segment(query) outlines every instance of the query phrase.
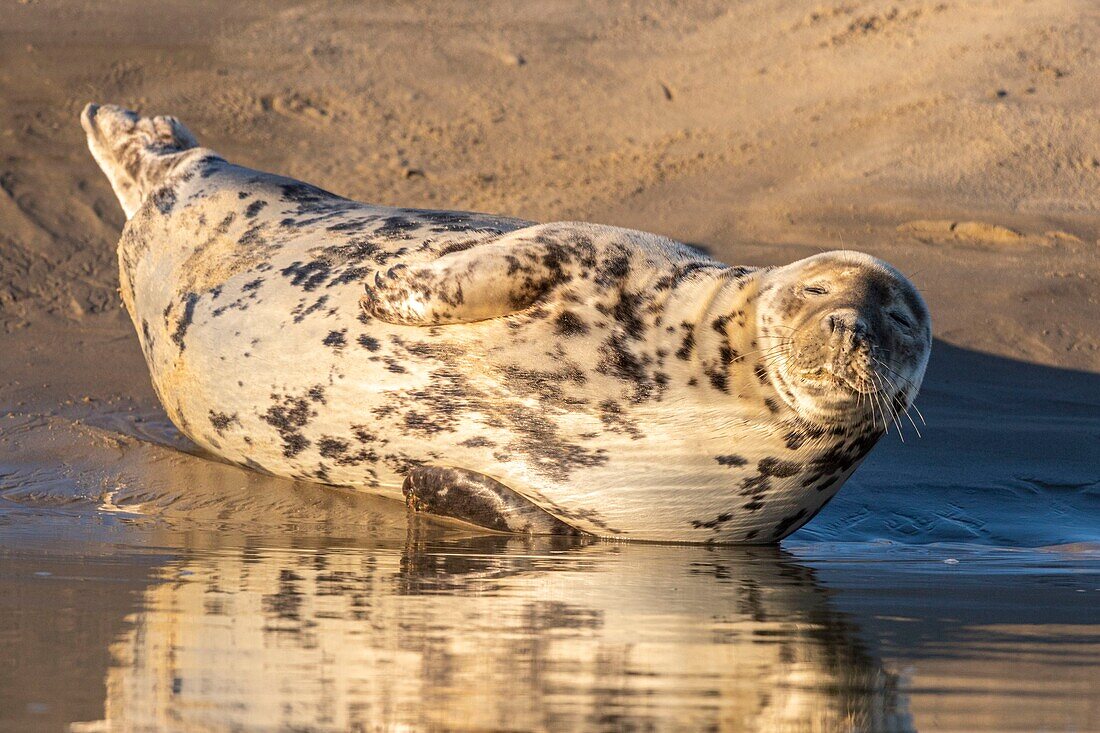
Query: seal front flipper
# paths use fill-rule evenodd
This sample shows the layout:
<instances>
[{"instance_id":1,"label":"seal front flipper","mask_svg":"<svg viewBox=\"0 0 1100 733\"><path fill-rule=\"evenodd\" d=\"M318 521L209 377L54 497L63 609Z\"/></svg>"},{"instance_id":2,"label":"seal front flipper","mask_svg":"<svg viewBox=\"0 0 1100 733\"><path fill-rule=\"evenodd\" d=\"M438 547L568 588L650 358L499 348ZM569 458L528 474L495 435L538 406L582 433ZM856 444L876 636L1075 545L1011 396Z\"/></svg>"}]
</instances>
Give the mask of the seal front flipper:
<instances>
[{"instance_id":1,"label":"seal front flipper","mask_svg":"<svg viewBox=\"0 0 1100 733\"><path fill-rule=\"evenodd\" d=\"M591 255L570 246L541 237L536 240L517 240L510 238L443 255L432 261L396 265L369 278L360 304L368 314L385 322L402 325L423 326L474 322L503 316L523 310L533 305L553 288L572 279L574 269Z\"/></svg>"},{"instance_id":2,"label":"seal front flipper","mask_svg":"<svg viewBox=\"0 0 1100 733\"><path fill-rule=\"evenodd\" d=\"M511 533L582 536L586 534L562 522L503 484L485 475L465 469L426 466L412 469L406 476L402 489L408 506L413 509L456 519L492 530Z\"/></svg>"}]
</instances>

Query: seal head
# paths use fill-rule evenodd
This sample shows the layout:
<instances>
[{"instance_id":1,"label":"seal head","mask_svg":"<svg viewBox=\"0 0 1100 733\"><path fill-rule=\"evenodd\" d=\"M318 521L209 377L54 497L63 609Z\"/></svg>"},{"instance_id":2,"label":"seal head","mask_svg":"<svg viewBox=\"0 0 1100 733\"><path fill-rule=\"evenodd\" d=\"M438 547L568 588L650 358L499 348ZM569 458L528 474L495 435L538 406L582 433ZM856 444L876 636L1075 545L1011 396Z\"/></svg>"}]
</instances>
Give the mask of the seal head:
<instances>
[{"instance_id":1,"label":"seal head","mask_svg":"<svg viewBox=\"0 0 1100 733\"><path fill-rule=\"evenodd\" d=\"M758 311L758 325L769 375L787 404L806 420L819 425L868 421L886 431L889 421L907 409L919 389L930 354L931 322L928 309L916 288L894 266L866 254L852 251L835 251L817 255L768 272Z\"/></svg>"}]
</instances>

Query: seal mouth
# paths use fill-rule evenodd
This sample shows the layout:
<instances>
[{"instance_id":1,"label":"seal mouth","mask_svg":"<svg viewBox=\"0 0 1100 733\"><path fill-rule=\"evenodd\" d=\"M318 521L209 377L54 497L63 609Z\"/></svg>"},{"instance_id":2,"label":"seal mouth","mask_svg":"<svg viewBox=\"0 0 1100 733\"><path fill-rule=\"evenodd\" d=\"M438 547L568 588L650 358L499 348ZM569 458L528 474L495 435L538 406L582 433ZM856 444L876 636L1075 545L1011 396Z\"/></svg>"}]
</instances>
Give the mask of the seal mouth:
<instances>
[{"instance_id":1,"label":"seal mouth","mask_svg":"<svg viewBox=\"0 0 1100 733\"><path fill-rule=\"evenodd\" d=\"M881 391L881 387L876 377L876 371L867 354L848 352L844 353L830 353L823 358L815 359L817 363L810 365L805 365L805 359L796 359L790 371L797 380L820 387L845 390L854 394L869 394Z\"/></svg>"},{"instance_id":2,"label":"seal mouth","mask_svg":"<svg viewBox=\"0 0 1100 733\"><path fill-rule=\"evenodd\" d=\"M869 364L856 364L848 363L845 368L838 370L832 365L827 366L827 371L835 387L844 388L853 393L866 395L880 391L880 388L873 376L873 367Z\"/></svg>"},{"instance_id":3,"label":"seal mouth","mask_svg":"<svg viewBox=\"0 0 1100 733\"><path fill-rule=\"evenodd\" d=\"M796 375L799 380L823 388L834 390L841 390L853 396L874 394L881 391L873 379L866 377L849 373L837 373L827 367L819 369L802 371Z\"/></svg>"},{"instance_id":4,"label":"seal mouth","mask_svg":"<svg viewBox=\"0 0 1100 733\"><path fill-rule=\"evenodd\" d=\"M871 394L879 391L872 381L864 379L855 380L848 378L840 378L838 381L838 386L846 387L855 394Z\"/></svg>"},{"instance_id":5,"label":"seal mouth","mask_svg":"<svg viewBox=\"0 0 1100 733\"><path fill-rule=\"evenodd\" d=\"M856 344L854 349L836 349L820 343L791 348L773 367L772 371L782 399L793 409L811 421L819 423L850 422L876 410L882 400L891 405L897 397L893 384L876 367L872 349L869 344Z\"/></svg>"}]
</instances>

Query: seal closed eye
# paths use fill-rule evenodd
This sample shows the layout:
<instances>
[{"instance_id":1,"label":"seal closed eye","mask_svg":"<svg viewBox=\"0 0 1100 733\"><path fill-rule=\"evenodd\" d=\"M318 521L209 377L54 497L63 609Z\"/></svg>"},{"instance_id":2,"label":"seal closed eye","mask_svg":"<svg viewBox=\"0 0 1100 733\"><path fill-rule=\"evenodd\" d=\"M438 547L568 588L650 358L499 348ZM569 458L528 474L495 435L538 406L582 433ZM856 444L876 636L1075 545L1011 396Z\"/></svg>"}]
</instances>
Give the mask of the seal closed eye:
<instances>
[{"instance_id":1,"label":"seal closed eye","mask_svg":"<svg viewBox=\"0 0 1100 733\"><path fill-rule=\"evenodd\" d=\"M196 443L225 459L277 474L387 495L425 511L500 531L705 542L761 543L777 541L810 520L838 489L917 394L930 351L930 318L918 291L889 264L856 252L827 252L777 269L727 265L662 236L575 221L541 224L487 214L392 208L358 203L301 182L235 165L203 148L176 118L144 117L117 107L89 105L81 117L93 155L110 180L128 218L119 246L120 292L137 331L156 391L173 422Z\"/></svg>"}]
</instances>

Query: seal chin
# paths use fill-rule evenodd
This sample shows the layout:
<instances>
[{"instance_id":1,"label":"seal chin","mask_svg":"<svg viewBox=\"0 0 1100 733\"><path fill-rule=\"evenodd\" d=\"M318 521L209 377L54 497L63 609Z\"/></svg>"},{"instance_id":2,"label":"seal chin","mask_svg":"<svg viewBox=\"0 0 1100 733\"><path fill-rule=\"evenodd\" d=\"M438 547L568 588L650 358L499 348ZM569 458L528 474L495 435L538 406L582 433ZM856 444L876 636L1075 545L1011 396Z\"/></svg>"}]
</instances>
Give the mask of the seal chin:
<instances>
[{"instance_id":1,"label":"seal chin","mask_svg":"<svg viewBox=\"0 0 1100 733\"><path fill-rule=\"evenodd\" d=\"M889 405L899 400L907 402L909 397L896 387L896 382L877 370L869 349L835 349L823 344L804 344L802 349L794 349L782 358L776 360L771 369L773 381L779 386L779 393L790 408L809 421L821 425L850 424L864 421L879 402Z\"/></svg>"},{"instance_id":2,"label":"seal chin","mask_svg":"<svg viewBox=\"0 0 1100 733\"><path fill-rule=\"evenodd\" d=\"M825 369L828 376L828 387L841 392L848 392L854 399L861 395L873 394L881 391L881 381L874 369L873 364L868 356L857 357L849 355L842 361L834 361Z\"/></svg>"}]
</instances>

